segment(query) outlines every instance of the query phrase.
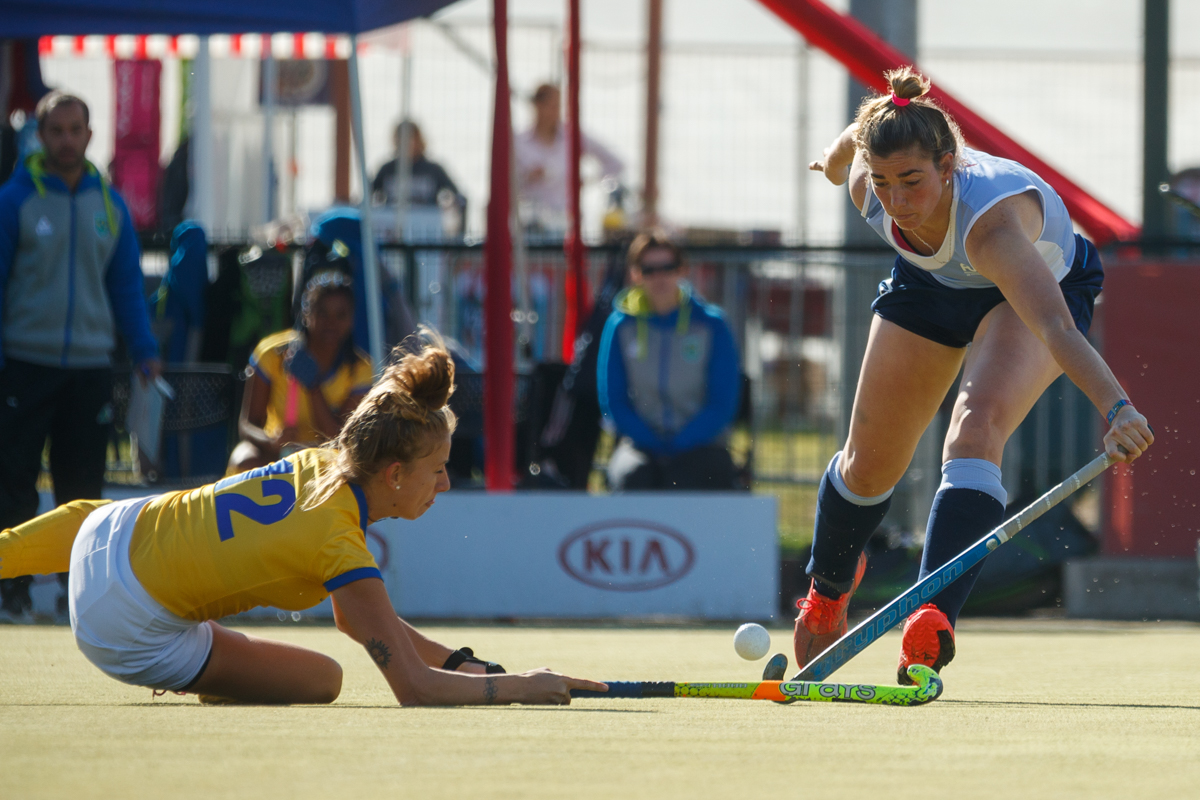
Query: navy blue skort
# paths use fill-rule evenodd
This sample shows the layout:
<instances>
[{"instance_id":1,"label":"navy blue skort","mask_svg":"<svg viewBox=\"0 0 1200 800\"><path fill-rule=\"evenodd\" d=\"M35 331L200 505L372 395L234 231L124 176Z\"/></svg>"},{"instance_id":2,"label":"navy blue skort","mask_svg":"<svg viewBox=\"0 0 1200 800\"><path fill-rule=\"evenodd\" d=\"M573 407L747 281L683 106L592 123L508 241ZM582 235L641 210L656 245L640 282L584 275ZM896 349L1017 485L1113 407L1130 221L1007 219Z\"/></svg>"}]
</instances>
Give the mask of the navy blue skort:
<instances>
[{"instance_id":1,"label":"navy blue skort","mask_svg":"<svg viewBox=\"0 0 1200 800\"><path fill-rule=\"evenodd\" d=\"M926 272L897 256L891 278L880 283L878 295L871 306L875 314L913 333L949 347L961 348L970 344L981 321L991 309L1005 300L999 288L957 289L944 286ZM1076 233L1076 252L1070 271L1059 284L1068 308L1079 330L1086 335L1091 323L1095 298L1101 293L1104 274L1097 250L1093 244Z\"/></svg>"}]
</instances>

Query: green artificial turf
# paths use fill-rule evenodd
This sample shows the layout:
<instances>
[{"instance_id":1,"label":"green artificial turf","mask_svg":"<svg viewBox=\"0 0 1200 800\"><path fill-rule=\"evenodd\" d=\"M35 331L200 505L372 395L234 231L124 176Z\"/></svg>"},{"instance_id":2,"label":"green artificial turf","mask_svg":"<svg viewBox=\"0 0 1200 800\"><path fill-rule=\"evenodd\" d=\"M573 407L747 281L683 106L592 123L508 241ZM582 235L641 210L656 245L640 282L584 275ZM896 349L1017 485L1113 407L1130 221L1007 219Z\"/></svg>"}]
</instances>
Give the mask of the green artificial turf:
<instances>
[{"instance_id":1,"label":"green artificial turf","mask_svg":"<svg viewBox=\"0 0 1200 800\"><path fill-rule=\"evenodd\" d=\"M494 798L977 798L1196 797L1200 787L1200 626L1181 624L1107 624L1049 620L964 621L959 628L959 658L944 671L944 698L917 708L716 700L588 700L567 707L399 708L364 652L330 627L255 628L253 632L294 642L334 655L346 669L342 697L331 707L200 707L193 697L161 696L108 679L84 660L65 627L0 627L0 796L7 798ZM750 680L762 669L733 655L731 625L725 628L431 627L428 632L451 646L467 645L514 670L546 665L586 678L663 680ZM883 683L893 680L899 637L893 632L838 673L838 680ZM773 629L774 649L790 651L790 629Z\"/></svg>"}]
</instances>

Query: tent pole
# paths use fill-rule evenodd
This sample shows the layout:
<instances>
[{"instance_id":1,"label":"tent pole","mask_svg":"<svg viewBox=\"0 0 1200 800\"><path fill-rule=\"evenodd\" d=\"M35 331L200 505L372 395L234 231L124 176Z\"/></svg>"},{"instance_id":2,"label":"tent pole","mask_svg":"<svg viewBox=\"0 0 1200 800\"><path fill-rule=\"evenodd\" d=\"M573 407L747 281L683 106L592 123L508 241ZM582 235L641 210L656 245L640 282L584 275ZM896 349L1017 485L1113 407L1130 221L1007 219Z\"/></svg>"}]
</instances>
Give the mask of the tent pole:
<instances>
[{"instance_id":1,"label":"tent pole","mask_svg":"<svg viewBox=\"0 0 1200 800\"><path fill-rule=\"evenodd\" d=\"M646 51L646 105L643 190L643 227L650 227L657 224L658 210L658 174L661 66L663 0L648 0L648 21Z\"/></svg>"},{"instance_id":2,"label":"tent pole","mask_svg":"<svg viewBox=\"0 0 1200 800\"><path fill-rule=\"evenodd\" d=\"M380 274L373 227L370 187L364 144L363 113L357 47L357 34L350 34L349 76L353 137L358 160L361 183L361 200L360 207L363 267L366 286L368 333L370 353L377 372L381 372L385 361Z\"/></svg>"},{"instance_id":3,"label":"tent pole","mask_svg":"<svg viewBox=\"0 0 1200 800\"><path fill-rule=\"evenodd\" d=\"M397 148L396 217L396 237L403 241L407 241L407 221L411 196L412 160L410 152L411 140L411 131L408 126L403 126ZM409 120L411 115L412 75L412 60L410 36L410 27L405 25L402 35L402 68L400 106L400 118L402 123ZM417 307L418 312L423 312L425 304L421 297L413 297L412 301ZM427 285L421 288L421 295L427 294Z\"/></svg>"},{"instance_id":4,"label":"tent pole","mask_svg":"<svg viewBox=\"0 0 1200 800\"><path fill-rule=\"evenodd\" d=\"M484 423L485 458L485 483L488 491L512 491L514 478L515 434L513 420L514 370L511 276L513 259L510 210L512 133L507 50L507 0L493 0L493 19L496 67L491 160L490 195L487 212L487 235L485 245L486 291L484 313L485 328Z\"/></svg>"},{"instance_id":5,"label":"tent pole","mask_svg":"<svg viewBox=\"0 0 1200 800\"><path fill-rule=\"evenodd\" d=\"M582 138L580 124L580 0L567 0L567 28L566 47L567 83L566 129L567 139L567 213L569 226L565 240L566 270L564 291L566 304L562 348L562 359L567 362L573 361L576 335L586 319L588 287L584 265L584 249L581 232L581 185L580 162L582 155Z\"/></svg>"},{"instance_id":6,"label":"tent pole","mask_svg":"<svg viewBox=\"0 0 1200 800\"><path fill-rule=\"evenodd\" d=\"M191 165L190 182L191 187L190 216L198 221L212 242L215 237L215 213L213 172L214 167L211 90L211 60L209 52L209 36L200 36L197 54L193 63L191 136L192 140L190 150Z\"/></svg>"},{"instance_id":7,"label":"tent pole","mask_svg":"<svg viewBox=\"0 0 1200 800\"><path fill-rule=\"evenodd\" d=\"M277 62L273 54L273 36L269 34L262 34L262 58L261 62L263 89L263 158L264 172L263 223L269 223L275 218L275 192L274 125L277 102Z\"/></svg>"}]
</instances>

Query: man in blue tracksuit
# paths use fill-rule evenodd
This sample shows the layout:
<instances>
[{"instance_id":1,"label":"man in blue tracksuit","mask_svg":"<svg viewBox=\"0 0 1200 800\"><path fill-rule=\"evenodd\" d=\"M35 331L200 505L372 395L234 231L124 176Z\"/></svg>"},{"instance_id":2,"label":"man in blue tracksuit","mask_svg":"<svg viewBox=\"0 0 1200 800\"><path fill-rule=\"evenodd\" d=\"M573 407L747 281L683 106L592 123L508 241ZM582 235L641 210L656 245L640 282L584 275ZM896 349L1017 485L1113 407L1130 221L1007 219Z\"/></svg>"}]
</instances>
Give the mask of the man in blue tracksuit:
<instances>
[{"instance_id":1,"label":"man in blue tracksuit","mask_svg":"<svg viewBox=\"0 0 1200 800\"><path fill-rule=\"evenodd\" d=\"M732 335L720 311L696 298L683 280L680 250L661 233L643 233L633 241L628 256L633 287L617 297L601 338L597 370L600 406L622 437L609 461L609 485L615 490L729 490L735 488L735 470L723 437L737 411L740 384L738 355Z\"/></svg>"},{"instance_id":2,"label":"man in blue tracksuit","mask_svg":"<svg viewBox=\"0 0 1200 800\"><path fill-rule=\"evenodd\" d=\"M156 376L161 368L145 302L138 241L125 204L84 155L91 137L88 108L79 98L55 92L44 97L37 107L37 126L45 151L28 156L0 192L0 455L0 529L13 527L34 517L38 509L37 481L47 436L56 504L100 496L112 413L110 356L118 327L143 375ZM29 577L0 581L0 622L30 621ZM60 598L60 617L66 616L65 595Z\"/></svg>"}]
</instances>

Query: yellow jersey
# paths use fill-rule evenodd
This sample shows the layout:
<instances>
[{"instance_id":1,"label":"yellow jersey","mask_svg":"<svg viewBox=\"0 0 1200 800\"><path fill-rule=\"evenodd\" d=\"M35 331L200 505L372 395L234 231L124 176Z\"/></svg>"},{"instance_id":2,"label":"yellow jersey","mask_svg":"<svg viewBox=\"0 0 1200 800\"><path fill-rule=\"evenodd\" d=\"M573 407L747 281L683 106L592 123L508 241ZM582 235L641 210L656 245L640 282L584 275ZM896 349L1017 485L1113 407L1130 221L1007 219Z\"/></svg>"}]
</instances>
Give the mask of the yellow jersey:
<instances>
[{"instance_id":1,"label":"yellow jersey","mask_svg":"<svg viewBox=\"0 0 1200 800\"><path fill-rule=\"evenodd\" d=\"M295 330L287 330L266 337L260 341L250 359L250 367L269 385L269 398L266 421L262 429L269 436L275 437L288 424L289 382L293 381L286 371L285 362L289 348L299 341L301 334ZM374 370L369 356L355 347L353 362L339 361L328 375L321 378L320 390L331 410L337 414L351 395L367 393L374 381ZM295 408L295 424L300 442L316 442L323 438L317 431L313 423L313 414L307 393L298 386L290 390Z\"/></svg>"},{"instance_id":2,"label":"yellow jersey","mask_svg":"<svg viewBox=\"0 0 1200 800\"><path fill-rule=\"evenodd\" d=\"M130 564L140 583L155 600L180 617L200 621L235 614L261 605L301 611L320 603L331 591L359 579L383 577L366 545L367 507L362 487L343 484L329 499L309 511L299 507L321 468L336 456L329 449L308 449L263 467L200 488L158 495L145 504L136 519L130 541ZM0 532L0 578L68 571L73 543L87 516L110 500L73 501L15 528Z\"/></svg>"},{"instance_id":3,"label":"yellow jersey","mask_svg":"<svg viewBox=\"0 0 1200 800\"><path fill-rule=\"evenodd\" d=\"M333 590L359 579L383 577L366 545L367 507L362 487L343 484L329 499L309 511L300 507L321 467L336 456L328 449L306 449L272 464L193 490L164 494L153 499L141 509L130 542L130 564L140 583L153 598L178 616L198 621L223 617L259 606L272 606L287 610L303 610L322 602Z\"/></svg>"}]
</instances>

